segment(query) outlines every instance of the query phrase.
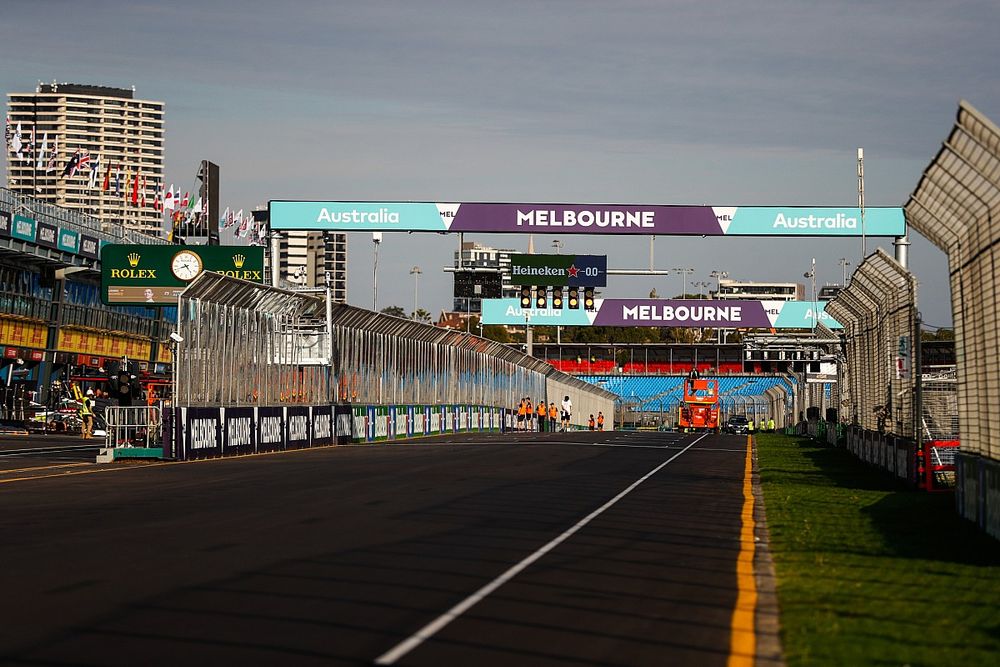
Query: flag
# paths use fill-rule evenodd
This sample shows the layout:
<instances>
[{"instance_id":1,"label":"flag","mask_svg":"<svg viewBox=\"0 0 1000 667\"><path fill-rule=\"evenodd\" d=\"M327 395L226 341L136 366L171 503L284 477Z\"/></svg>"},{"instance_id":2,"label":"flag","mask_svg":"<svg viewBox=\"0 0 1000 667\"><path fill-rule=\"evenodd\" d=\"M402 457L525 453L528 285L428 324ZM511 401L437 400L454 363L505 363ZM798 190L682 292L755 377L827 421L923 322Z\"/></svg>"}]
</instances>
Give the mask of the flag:
<instances>
[{"instance_id":1,"label":"flag","mask_svg":"<svg viewBox=\"0 0 1000 667\"><path fill-rule=\"evenodd\" d=\"M14 153L17 158L20 158L21 150L23 145L22 141L21 124L19 121L10 141L10 151Z\"/></svg>"},{"instance_id":2,"label":"flag","mask_svg":"<svg viewBox=\"0 0 1000 667\"><path fill-rule=\"evenodd\" d=\"M190 206L189 199L189 193L185 192L182 200L180 206L183 210L183 208L187 208Z\"/></svg>"},{"instance_id":3,"label":"flag","mask_svg":"<svg viewBox=\"0 0 1000 667\"><path fill-rule=\"evenodd\" d=\"M228 205L223 214L219 219L218 224L218 228L220 231L225 228L228 218L230 214L230 209Z\"/></svg>"},{"instance_id":4,"label":"flag","mask_svg":"<svg viewBox=\"0 0 1000 667\"><path fill-rule=\"evenodd\" d=\"M242 209L233 216L232 225L237 227L236 233L238 233L238 228L242 225L243 217L243 210Z\"/></svg>"},{"instance_id":5,"label":"flag","mask_svg":"<svg viewBox=\"0 0 1000 667\"><path fill-rule=\"evenodd\" d=\"M165 197L163 205L163 209L173 211L175 208L175 203L174 186L172 183Z\"/></svg>"},{"instance_id":6,"label":"flag","mask_svg":"<svg viewBox=\"0 0 1000 667\"><path fill-rule=\"evenodd\" d=\"M84 167L90 168L91 158L89 151L85 151L80 155L76 171L82 171Z\"/></svg>"},{"instance_id":7,"label":"flag","mask_svg":"<svg viewBox=\"0 0 1000 667\"><path fill-rule=\"evenodd\" d=\"M45 172L48 173L56 171L58 160L58 133L54 137L52 151L47 164L45 168Z\"/></svg>"},{"instance_id":8,"label":"flag","mask_svg":"<svg viewBox=\"0 0 1000 667\"><path fill-rule=\"evenodd\" d=\"M47 131L43 136L43 142L38 153L35 167L37 171L38 170L42 170L44 166L44 162L46 158L46 154L48 150Z\"/></svg>"},{"instance_id":9,"label":"flag","mask_svg":"<svg viewBox=\"0 0 1000 667\"><path fill-rule=\"evenodd\" d=\"M241 209L239 213L239 218L241 219L239 227L237 231L237 235L241 238L245 237L249 226L249 222L252 218L252 214L248 214L245 218L243 215L243 210Z\"/></svg>"},{"instance_id":10,"label":"flag","mask_svg":"<svg viewBox=\"0 0 1000 667\"><path fill-rule=\"evenodd\" d=\"M154 188L154 196L153 207L155 211L159 212L163 212L163 202L162 200L163 196L162 181L157 180L156 184Z\"/></svg>"},{"instance_id":11,"label":"flag","mask_svg":"<svg viewBox=\"0 0 1000 667\"><path fill-rule=\"evenodd\" d=\"M134 178L132 185L131 203L134 205L138 204L139 177L139 172L138 169L135 173Z\"/></svg>"},{"instance_id":12,"label":"flag","mask_svg":"<svg viewBox=\"0 0 1000 667\"><path fill-rule=\"evenodd\" d=\"M64 178L68 177L71 178L76 174L81 158L80 152L78 149L67 163L61 175Z\"/></svg>"},{"instance_id":13,"label":"flag","mask_svg":"<svg viewBox=\"0 0 1000 667\"><path fill-rule=\"evenodd\" d=\"M88 187L90 189L98 188L98 180L100 169L100 156L98 153L90 166L90 171Z\"/></svg>"},{"instance_id":14,"label":"flag","mask_svg":"<svg viewBox=\"0 0 1000 667\"><path fill-rule=\"evenodd\" d=\"M146 205L146 177L144 174L142 178L141 193L141 199L140 206L145 209ZM138 182L138 173L136 179Z\"/></svg>"},{"instance_id":15,"label":"flag","mask_svg":"<svg viewBox=\"0 0 1000 667\"><path fill-rule=\"evenodd\" d=\"M103 179L102 191L108 191L110 186L111 163L106 169L104 180Z\"/></svg>"},{"instance_id":16,"label":"flag","mask_svg":"<svg viewBox=\"0 0 1000 667\"><path fill-rule=\"evenodd\" d=\"M120 197L121 191L121 171L120 166L116 166L115 177L115 195Z\"/></svg>"},{"instance_id":17,"label":"flag","mask_svg":"<svg viewBox=\"0 0 1000 667\"><path fill-rule=\"evenodd\" d=\"M203 213L203 205L202 198L200 195L193 209L193 213L198 214Z\"/></svg>"}]
</instances>

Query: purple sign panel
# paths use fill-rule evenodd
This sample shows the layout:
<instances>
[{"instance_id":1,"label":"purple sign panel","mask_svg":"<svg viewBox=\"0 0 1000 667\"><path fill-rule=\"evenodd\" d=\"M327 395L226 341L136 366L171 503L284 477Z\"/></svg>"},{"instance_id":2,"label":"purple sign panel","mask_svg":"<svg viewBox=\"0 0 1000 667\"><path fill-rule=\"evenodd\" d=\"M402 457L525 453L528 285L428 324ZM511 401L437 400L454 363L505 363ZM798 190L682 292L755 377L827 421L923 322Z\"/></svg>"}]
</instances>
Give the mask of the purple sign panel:
<instances>
[{"instance_id":1,"label":"purple sign panel","mask_svg":"<svg viewBox=\"0 0 1000 667\"><path fill-rule=\"evenodd\" d=\"M634 299L604 299L592 325L599 326L652 326L675 327L741 328L770 328L772 324L761 301L733 301Z\"/></svg>"},{"instance_id":2,"label":"purple sign panel","mask_svg":"<svg viewBox=\"0 0 1000 667\"><path fill-rule=\"evenodd\" d=\"M712 209L707 207L618 206L554 205L547 207L543 205L493 204L464 203L456 213L450 231L472 231L501 230L528 232L553 232L637 234L721 235L722 229Z\"/></svg>"}]
</instances>

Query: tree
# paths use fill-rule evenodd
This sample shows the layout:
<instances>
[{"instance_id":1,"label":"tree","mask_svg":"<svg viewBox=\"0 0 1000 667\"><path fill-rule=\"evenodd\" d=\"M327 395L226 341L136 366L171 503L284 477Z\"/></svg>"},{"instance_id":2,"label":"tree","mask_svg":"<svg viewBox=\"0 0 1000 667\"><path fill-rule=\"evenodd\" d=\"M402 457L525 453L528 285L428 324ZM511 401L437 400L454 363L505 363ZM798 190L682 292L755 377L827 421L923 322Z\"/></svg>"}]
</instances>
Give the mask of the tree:
<instances>
[{"instance_id":1,"label":"tree","mask_svg":"<svg viewBox=\"0 0 1000 667\"><path fill-rule=\"evenodd\" d=\"M954 330L949 328L939 328L935 331L928 331L926 330L921 332L921 340L926 341L950 341L954 340Z\"/></svg>"},{"instance_id":2,"label":"tree","mask_svg":"<svg viewBox=\"0 0 1000 667\"><path fill-rule=\"evenodd\" d=\"M513 341L506 327L502 325L484 325L482 333L483 337L500 343L507 344Z\"/></svg>"},{"instance_id":3,"label":"tree","mask_svg":"<svg viewBox=\"0 0 1000 667\"><path fill-rule=\"evenodd\" d=\"M430 312L424 309L420 308L414 313L413 319L419 322L428 323L432 322L432 316Z\"/></svg>"},{"instance_id":4,"label":"tree","mask_svg":"<svg viewBox=\"0 0 1000 667\"><path fill-rule=\"evenodd\" d=\"M390 307L383 308L380 312L387 315L395 317L404 318L408 318L405 309L400 306L388 306Z\"/></svg>"}]
</instances>

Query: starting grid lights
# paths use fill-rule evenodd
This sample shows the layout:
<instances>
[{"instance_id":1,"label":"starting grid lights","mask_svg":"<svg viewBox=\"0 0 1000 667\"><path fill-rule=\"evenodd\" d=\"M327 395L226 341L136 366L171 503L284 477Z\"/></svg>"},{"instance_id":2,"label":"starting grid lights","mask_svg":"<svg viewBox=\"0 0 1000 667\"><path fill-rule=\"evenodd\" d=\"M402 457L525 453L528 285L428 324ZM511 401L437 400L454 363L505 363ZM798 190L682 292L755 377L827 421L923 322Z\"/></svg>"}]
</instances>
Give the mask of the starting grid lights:
<instances>
[{"instance_id":1,"label":"starting grid lights","mask_svg":"<svg viewBox=\"0 0 1000 667\"><path fill-rule=\"evenodd\" d=\"M533 306L538 309L551 308L560 310L566 307L570 309L577 309L581 306L580 291L577 287L569 287L566 291L567 296L565 299L563 287L552 287L551 302L549 307L549 299L548 288L544 286L537 286L521 285L520 290L520 306L525 309L531 308ZM592 311L596 308L594 293L594 288L586 286L583 290L583 306L585 310Z\"/></svg>"}]
</instances>

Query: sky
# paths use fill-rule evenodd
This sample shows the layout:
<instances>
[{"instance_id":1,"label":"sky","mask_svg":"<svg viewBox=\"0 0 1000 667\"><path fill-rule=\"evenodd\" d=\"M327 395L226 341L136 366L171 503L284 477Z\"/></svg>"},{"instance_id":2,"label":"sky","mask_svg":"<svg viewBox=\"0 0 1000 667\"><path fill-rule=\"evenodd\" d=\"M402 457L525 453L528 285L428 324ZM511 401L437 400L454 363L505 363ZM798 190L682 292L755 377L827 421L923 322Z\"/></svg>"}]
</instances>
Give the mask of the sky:
<instances>
[{"instance_id":1,"label":"sky","mask_svg":"<svg viewBox=\"0 0 1000 667\"><path fill-rule=\"evenodd\" d=\"M1000 10L998 2L901 0L850 2L660 0L656 1L292 1L4 0L0 34L0 91L31 92L39 80L135 87L137 96L166 104L166 182L192 189L200 159L220 164L222 207L251 209L273 199L476 202L851 206L857 203L856 150L864 147L867 206L902 206L949 132L961 98L1000 121L999 43L995 36ZM842 282L841 257L856 267L863 251L860 239L822 239L659 237L654 241L654 269L693 268L689 282L709 282L713 269L740 280L801 282L815 257L818 285ZM414 266L419 266L418 306L434 313L450 308L453 253L459 244L456 236L387 233L379 248L378 306L414 307ZM951 325L947 262L942 252L911 231L910 267L919 280L919 306L926 324ZM534 235L535 252L553 252L552 240L563 241L562 253L607 254L609 269L649 268L649 238ZM374 244L368 232L348 237L348 301L365 308L372 305ZM683 288L679 275L610 278L605 297L674 296ZM465 240L526 251L526 235L483 235ZM869 254L878 243L891 251L888 240L868 239Z\"/></svg>"}]
</instances>

